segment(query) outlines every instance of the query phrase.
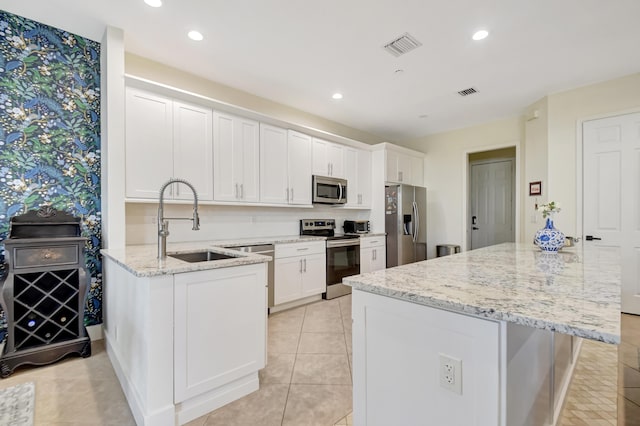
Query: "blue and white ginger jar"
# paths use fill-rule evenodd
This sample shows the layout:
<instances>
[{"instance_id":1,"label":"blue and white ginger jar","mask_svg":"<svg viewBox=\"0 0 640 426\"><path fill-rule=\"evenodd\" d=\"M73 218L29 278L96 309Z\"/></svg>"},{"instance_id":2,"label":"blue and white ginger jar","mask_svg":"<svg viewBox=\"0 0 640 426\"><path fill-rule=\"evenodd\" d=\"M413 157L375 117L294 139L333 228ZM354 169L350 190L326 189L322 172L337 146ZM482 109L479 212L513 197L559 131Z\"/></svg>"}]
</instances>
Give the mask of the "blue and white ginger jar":
<instances>
[{"instance_id":1,"label":"blue and white ginger jar","mask_svg":"<svg viewBox=\"0 0 640 426\"><path fill-rule=\"evenodd\" d=\"M555 228L552 218L548 217L546 220L546 226L536 232L534 243L542 250L548 252L556 252L564 246L565 240L565 236L562 232Z\"/></svg>"}]
</instances>

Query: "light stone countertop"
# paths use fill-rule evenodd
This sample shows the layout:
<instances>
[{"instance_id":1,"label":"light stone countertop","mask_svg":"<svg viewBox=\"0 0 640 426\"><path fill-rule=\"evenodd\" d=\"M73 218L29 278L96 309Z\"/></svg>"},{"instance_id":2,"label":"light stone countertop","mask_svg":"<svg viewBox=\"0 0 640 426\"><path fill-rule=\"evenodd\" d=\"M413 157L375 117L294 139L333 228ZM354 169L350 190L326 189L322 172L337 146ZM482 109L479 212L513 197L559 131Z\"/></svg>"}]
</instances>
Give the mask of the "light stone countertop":
<instances>
[{"instance_id":1,"label":"light stone countertop","mask_svg":"<svg viewBox=\"0 0 640 426\"><path fill-rule=\"evenodd\" d=\"M565 249L556 254L547 254L531 244L506 243L498 245L360 275L344 278L343 282L355 289L432 307L484 318L508 322L614 344L620 343L620 307L621 277L620 254L618 249L579 245Z\"/></svg>"},{"instance_id":2,"label":"light stone countertop","mask_svg":"<svg viewBox=\"0 0 640 426\"><path fill-rule=\"evenodd\" d=\"M135 245L127 246L123 249L101 249L101 254L113 260L137 277L149 277L238 266L267 262L271 260L270 256L241 252L224 247L238 247L251 245L295 243L311 241L324 241L326 237L301 236L296 235L292 236L268 237L247 238L228 240L202 241L197 242L167 243L167 254L187 253L208 250L214 252L236 256L228 259L190 263L177 259L168 256L161 264L157 258L157 245Z\"/></svg>"}]
</instances>

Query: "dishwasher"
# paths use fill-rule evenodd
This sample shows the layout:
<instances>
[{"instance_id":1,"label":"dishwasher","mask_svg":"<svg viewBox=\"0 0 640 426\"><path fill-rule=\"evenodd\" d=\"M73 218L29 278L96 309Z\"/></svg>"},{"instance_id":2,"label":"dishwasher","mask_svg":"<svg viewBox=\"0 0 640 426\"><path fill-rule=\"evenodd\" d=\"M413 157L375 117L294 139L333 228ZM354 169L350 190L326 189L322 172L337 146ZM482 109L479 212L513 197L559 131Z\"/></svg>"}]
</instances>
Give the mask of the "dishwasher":
<instances>
[{"instance_id":1,"label":"dishwasher","mask_svg":"<svg viewBox=\"0 0 640 426\"><path fill-rule=\"evenodd\" d=\"M229 249L244 252L271 256L272 260L268 262L267 280L268 288L268 312L274 305L274 244L263 244L261 245L235 246L236 247L224 247Z\"/></svg>"}]
</instances>

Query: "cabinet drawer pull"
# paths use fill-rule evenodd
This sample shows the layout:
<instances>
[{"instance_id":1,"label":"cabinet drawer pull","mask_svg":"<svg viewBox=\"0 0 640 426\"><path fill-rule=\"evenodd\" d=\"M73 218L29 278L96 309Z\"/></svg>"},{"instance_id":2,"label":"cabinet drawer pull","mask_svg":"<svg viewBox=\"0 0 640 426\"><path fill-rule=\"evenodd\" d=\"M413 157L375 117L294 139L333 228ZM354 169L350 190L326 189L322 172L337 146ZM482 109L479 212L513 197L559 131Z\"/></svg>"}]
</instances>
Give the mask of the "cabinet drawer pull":
<instances>
[{"instance_id":1,"label":"cabinet drawer pull","mask_svg":"<svg viewBox=\"0 0 640 426\"><path fill-rule=\"evenodd\" d=\"M305 251L309 249L310 248L307 247L303 248L297 248L297 251Z\"/></svg>"}]
</instances>

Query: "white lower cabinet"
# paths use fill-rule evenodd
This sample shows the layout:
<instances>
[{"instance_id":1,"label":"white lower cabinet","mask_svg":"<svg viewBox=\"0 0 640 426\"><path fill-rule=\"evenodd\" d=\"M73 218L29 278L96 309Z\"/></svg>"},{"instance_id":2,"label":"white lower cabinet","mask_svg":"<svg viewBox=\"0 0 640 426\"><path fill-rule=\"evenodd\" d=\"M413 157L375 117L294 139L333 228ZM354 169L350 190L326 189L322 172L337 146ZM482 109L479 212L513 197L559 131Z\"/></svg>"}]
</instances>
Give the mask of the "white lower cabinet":
<instances>
[{"instance_id":1,"label":"white lower cabinet","mask_svg":"<svg viewBox=\"0 0 640 426\"><path fill-rule=\"evenodd\" d=\"M386 268L386 253L385 236L381 236L377 237L360 237L360 273L366 273L381 270Z\"/></svg>"},{"instance_id":2,"label":"white lower cabinet","mask_svg":"<svg viewBox=\"0 0 640 426\"><path fill-rule=\"evenodd\" d=\"M217 389L253 373L265 367L266 339L266 273L264 265L260 264L178 274L174 277L175 319L174 327L175 403L181 402Z\"/></svg>"},{"instance_id":3,"label":"white lower cabinet","mask_svg":"<svg viewBox=\"0 0 640 426\"><path fill-rule=\"evenodd\" d=\"M275 278L274 303L277 305L320 294L326 292L326 258L324 241L313 241L315 242L280 244L276 244L275 249L274 274Z\"/></svg>"}]
</instances>

